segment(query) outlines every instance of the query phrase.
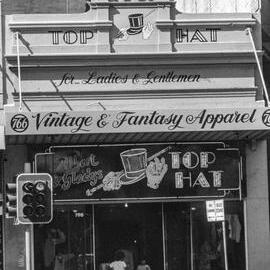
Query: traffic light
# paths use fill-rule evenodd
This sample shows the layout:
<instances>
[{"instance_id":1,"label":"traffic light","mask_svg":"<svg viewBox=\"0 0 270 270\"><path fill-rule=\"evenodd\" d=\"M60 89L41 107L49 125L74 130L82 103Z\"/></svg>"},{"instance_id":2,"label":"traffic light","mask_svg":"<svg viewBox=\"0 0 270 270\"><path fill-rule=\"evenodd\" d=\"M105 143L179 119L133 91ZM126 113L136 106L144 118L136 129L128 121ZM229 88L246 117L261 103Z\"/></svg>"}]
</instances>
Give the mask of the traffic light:
<instances>
[{"instance_id":1,"label":"traffic light","mask_svg":"<svg viewBox=\"0 0 270 270\"><path fill-rule=\"evenodd\" d=\"M52 178L49 174L43 173L24 173L17 176L17 201L18 199L17 208L17 212L18 222L22 224L42 224L49 223L52 219L53 215L52 198Z\"/></svg>"},{"instance_id":2,"label":"traffic light","mask_svg":"<svg viewBox=\"0 0 270 270\"><path fill-rule=\"evenodd\" d=\"M16 183L7 183L6 186L6 217L9 218L16 218L17 214L17 205L16 188Z\"/></svg>"}]
</instances>

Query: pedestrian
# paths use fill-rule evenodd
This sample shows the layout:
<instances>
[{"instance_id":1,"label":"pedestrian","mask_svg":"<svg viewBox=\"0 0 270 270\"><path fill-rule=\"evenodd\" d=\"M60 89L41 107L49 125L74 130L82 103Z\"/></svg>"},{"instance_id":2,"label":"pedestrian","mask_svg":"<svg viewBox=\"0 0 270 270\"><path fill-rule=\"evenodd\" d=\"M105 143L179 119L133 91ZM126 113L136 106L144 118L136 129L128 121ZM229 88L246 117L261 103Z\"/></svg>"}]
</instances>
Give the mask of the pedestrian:
<instances>
[{"instance_id":1,"label":"pedestrian","mask_svg":"<svg viewBox=\"0 0 270 270\"><path fill-rule=\"evenodd\" d=\"M126 270L127 265L126 264L124 261L125 257L125 255L122 251L118 251L115 253L115 257L113 262L111 263L110 264L110 268L113 270Z\"/></svg>"}]
</instances>

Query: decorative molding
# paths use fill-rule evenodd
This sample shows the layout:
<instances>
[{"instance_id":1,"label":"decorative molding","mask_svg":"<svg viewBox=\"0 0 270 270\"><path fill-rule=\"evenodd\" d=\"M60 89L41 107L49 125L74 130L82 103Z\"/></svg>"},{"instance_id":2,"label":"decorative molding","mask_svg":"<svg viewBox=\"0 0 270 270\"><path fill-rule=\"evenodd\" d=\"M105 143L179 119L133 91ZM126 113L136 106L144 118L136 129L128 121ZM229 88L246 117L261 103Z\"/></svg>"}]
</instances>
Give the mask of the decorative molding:
<instances>
[{"instance_id":1,"label":"decorative molding","mask_svg":"<svg viewBox=\"0 0 270 270\"><path fill-rule=\"evenodd\" d=\"M23 30L40 29L47 29L62 28L62 29L74 27L75 28L83 28L87 27L91 28L100 27L111 27L113 26L113 22L108 20L100 21L102 20L98 21L38 21L40 22L32 21L23 21L9 22L9 28L13 31L19 30L19 29Z\"/></svg>"},{"instance_id":2,"label":"decorative molding","mask_svg":"<svg viewBox=\"0 0 270 270\"><path fill-rule=\"evenodd\" d=\"M256 25L256 19L251 18L249 19L245 19L241 18L237 19L233 18L223 19L216 19L218 18L212 19L205 19L199 18L201 19L190 19L170 20L157 20L156 22L156 26L159 27L170 26L168 27L179 26L199 26L197 25L204 26L252 26Z\"/></svg>"},{"instance_id":3,"label":"decorative molding","mask_svg":"<svg viewBox=\"0 0 270 270\"><path fill-rule=\"evenodd\" d=\"M237 88L207 89L185 90L171 90L167 91L161 90L137 91L93 91L81 92L83 91L75 92L68 92L64 91L52 93L53 92L23 92L23 101L43 101L54 100L52 101L61 100L64 98L70 100L95 100L99 99L106 100L111 100L118 99L116 100L145 99L160 99L164 98L168 99L181 98L243 98L252 98L255 100L257 88L256 87L252 88ZM13 95L15 103L19 100L19 94L14 92Z\"/></svg>"},{"instance_id":4,"label":"decorative molding","mask_svg":"<svg viewBox=\"0 0 270 270\"><path fill-rule=\"evenodd\" d=\"M30 67L73 66L92 66L114 66L139 65L143 66L152 65L178 65L207 64L211 64L226 63L230 64L237 63L255 63L254 54L252 50L248 51L223 52L215 51L202 52L198 51L178 53L167 52L165 53L160 52L154 53L121 53L115 54L111 53L79 54L64 54L36 55L21 55L21 67ZM17 68L17 58L15 54L13 55L4 55L10 65L9 68ZM262 55L263 51L258 51L258 55Z\"/></svg>"}]
</instances>

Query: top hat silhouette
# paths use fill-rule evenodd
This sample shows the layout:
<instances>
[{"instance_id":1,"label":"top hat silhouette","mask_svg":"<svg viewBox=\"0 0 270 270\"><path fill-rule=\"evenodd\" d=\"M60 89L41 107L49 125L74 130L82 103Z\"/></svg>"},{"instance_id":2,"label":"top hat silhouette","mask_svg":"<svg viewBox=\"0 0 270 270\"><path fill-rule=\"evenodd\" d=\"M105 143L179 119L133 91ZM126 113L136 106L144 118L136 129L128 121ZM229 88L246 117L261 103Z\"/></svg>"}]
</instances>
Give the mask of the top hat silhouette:
<instances>
[{"instance_id":1,"label":"top hat silhouette","mask_svg":"<svg viewBox=\"0 0 270 270\"><path fill-rule=\"evenodd\" d=\"M135 14L132 14L128 16L130 25L130 27L127 31L127 32L129 35L133 35L141 33L144 25L143 24L143 14L139 13Z\"/></svg>"}]
</instances>

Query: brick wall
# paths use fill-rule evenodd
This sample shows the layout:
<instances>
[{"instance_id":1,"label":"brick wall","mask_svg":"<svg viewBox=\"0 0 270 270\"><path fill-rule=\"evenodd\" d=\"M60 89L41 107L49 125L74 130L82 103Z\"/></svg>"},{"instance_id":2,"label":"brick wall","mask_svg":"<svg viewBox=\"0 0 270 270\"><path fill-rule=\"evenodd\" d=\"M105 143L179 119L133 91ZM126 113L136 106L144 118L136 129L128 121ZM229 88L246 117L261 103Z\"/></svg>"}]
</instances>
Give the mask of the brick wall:
<instances>
[{"instance_id":1,"label":"brick wall","mask_svg":"<svg viewBox=\"0 0 270 270\"><path fill-rule=\"evenodd\" d=\"M85 8L85 0L2 0L2 9L4 15L13 14L19 14L40 13L79 13L84 12Z\"/></svg>"}]
</instances>

